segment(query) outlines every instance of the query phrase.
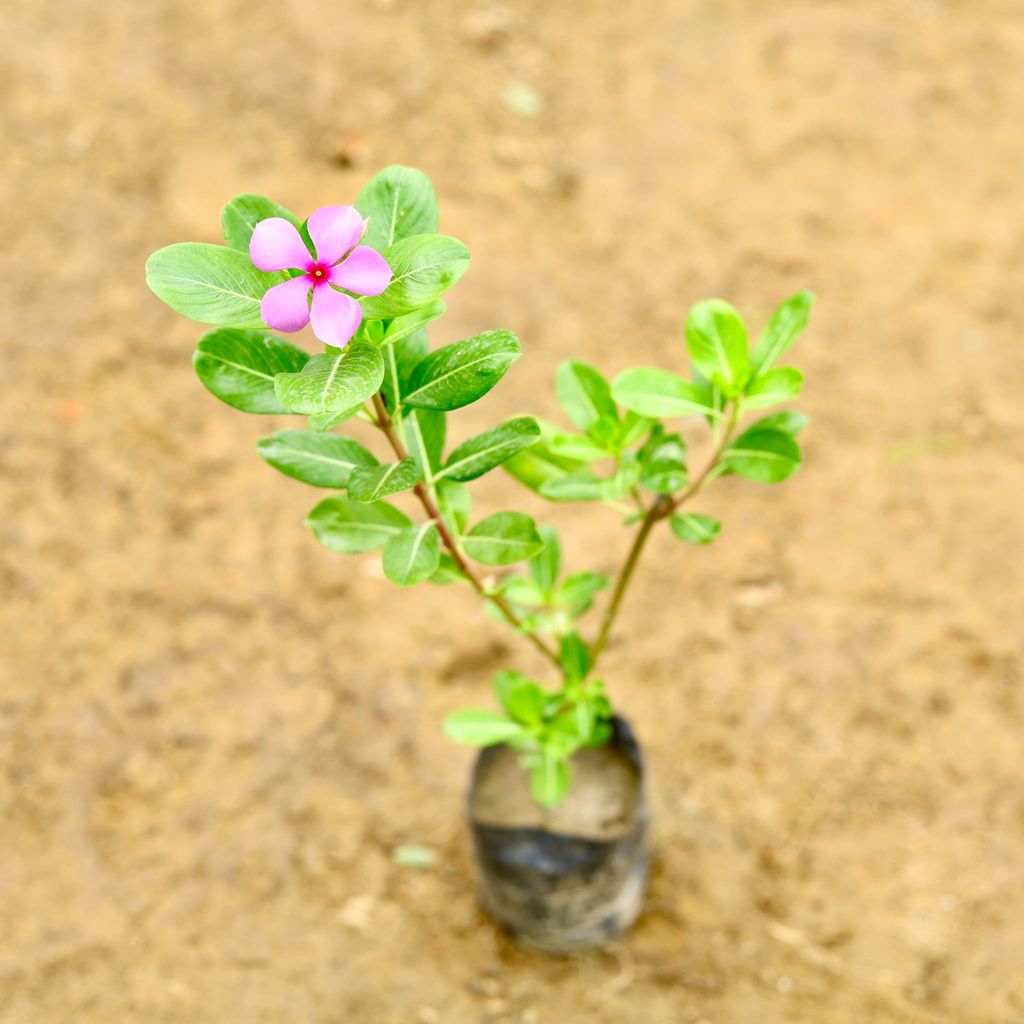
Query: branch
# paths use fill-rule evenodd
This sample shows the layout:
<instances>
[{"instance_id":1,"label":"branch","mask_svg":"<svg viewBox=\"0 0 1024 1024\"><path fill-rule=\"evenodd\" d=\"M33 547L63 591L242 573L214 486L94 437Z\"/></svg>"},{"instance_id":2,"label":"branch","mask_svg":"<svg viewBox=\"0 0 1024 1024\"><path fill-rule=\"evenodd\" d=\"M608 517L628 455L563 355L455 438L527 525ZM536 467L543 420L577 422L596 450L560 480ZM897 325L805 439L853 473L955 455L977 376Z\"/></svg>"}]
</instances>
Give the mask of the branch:
<instances>
[{"instance_id":1,"label":"branch","mask_svg":"<svg viewBox=\"0 0 1024 1024\"><path fill-rule=\"evenodd\" d=\"M594 668L608 641L622 601L648 537L657 521L671 513L673 506L671 500L663 495L659 495L646 513L618 577L610 602L603 618L599 634L591 650L590 669Z\"/></svg>"},{"instance_id":2,"label":"branch","mask_svg":"<svg viewBox=\"0 0 1024 1024\"><path fill-rule=\"evenodd\" d=\"M740 408L737 403L732 409L727 428L708 463L687 489L674 499L660 494L647 511L620 572L596 640L591 649L591 672L608 642L625 594L648 538L657 522L670 516L682 505L700 492L720 463L723 455L734 434L739 417Z\"/></svg>"},{"instance_id":3,"label":"branch","mask_svg":"<svg viewBox=\"0 0 1024 1024\"><path fill-rule=\"evenodd\" d=\"M414 487L414 492L427 514L436 524L444 546L461 572L480 596L494 604L513 628L527 638L541 654L561 671L561 664L558 654L537 634L526 629L521 619L503 596L490 593L468 563L460 550L456 541L443 517L429 488L422 481ZM398 459L408 458L409 452L394 430L390 416L379 392L373 399L379 428L383 431Z\"/></svg>"},{"instance_id":4,"label":"branch","mask_svg":"<svg viewBox=\"0 0 1024 1024\"><path fill-rule=\"evenodd\" d=\"M690 486L673 501L668 514L670 514L701 491L715 469L717 469L725 452L733 437L739 420L741 409L738 402L733 405L727 427L708 464Z\"/></svg>"}]
</instances>

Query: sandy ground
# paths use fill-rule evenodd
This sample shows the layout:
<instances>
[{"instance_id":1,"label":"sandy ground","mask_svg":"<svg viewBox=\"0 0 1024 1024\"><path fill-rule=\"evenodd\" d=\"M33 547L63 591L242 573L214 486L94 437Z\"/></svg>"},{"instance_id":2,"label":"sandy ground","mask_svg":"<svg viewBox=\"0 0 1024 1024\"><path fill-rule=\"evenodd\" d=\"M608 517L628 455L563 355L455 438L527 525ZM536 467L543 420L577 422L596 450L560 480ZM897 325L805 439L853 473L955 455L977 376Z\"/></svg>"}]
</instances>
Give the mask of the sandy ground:
<instances>
[{"instance_id":1,"label":"sandy ground","mask_svg":"<svg viewBox=\"0 0 1024 1024\"><path fill-rule=\"evenodd\" d=\"M1024 753L1022 741L1024 262L1024 6L987 0L476 3L21 2L4 11L0 286L4 308L0 417L0 1020L5 1024L683 1024L1018 1023L1024 1020ZM812 423L804 471L779 490L723 481L702 506L727 524L711 549L684 550L667 535L655 544L605 673L648 750L657 855L649 903L636 931L618 946L560 961L519 951L476 910L462 803L471 754L444 741L438 726L447 709L485 700L495 667L540 667L463 593L398 589L381 581L374 557L348 560L321 551L300 523L317 495L264 466L252 445L282 422L237 414L203 392L189 366L199 328L171 314L144 289L141 264L150 250L179 239L216 239L220 204L237 191L261 190L299 211L350 200L374 169L394 160L425 167L443 198L443 224L475 253L436 340L500 326L519 332L527 354L499 389L453 425L461 438L518 410L557 415L550 377L561 358L581 354L613 373L634 361L682 365L681 321L691 301L721 294L759 320L788 291L811 285L821 299L801 356ZM597 510L557 510L574 564L613 568L626 540L614 517ZM406 842L434 847L437 865L417 872L391 860ZM519 499L504 477L481 488L486 511Z\"/></svg>"}]
</instances>

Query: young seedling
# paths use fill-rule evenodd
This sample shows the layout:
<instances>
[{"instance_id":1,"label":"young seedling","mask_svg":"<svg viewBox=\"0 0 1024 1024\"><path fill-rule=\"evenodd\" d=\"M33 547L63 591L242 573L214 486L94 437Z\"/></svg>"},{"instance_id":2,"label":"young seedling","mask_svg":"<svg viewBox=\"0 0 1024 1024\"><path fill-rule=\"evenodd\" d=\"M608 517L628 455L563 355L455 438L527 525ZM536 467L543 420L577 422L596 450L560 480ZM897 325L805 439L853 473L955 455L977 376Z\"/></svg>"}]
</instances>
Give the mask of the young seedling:
<instances>
[{"instance_id":1,"label":"young seedling","mask_svg":"<svg viewBox=\"0 0 1024 1024\"><path fill-rule=\"evenodd\" d=\"M322 207L304 221L265 197L248 194L231 199L222 214L226 246L187 242L160 249L147 262L148 285L171 309L215 328L199 339L193 366L207 390L245 413L307 416L307 427L279 430L257 443L261 458L288 477L334 492L315 505L306 521L316 538L331 551L350 554L381 550L384 575L397 584L467 585L479 594L487 610L530 643L551 664L556 686L505 669L494 678L499 710L460 710L447 717L444 730L456 742L482 746L503 743L519 751L538 803L557 804L570 789L572 754L610 739L612 707L596 671L647 541L661 522L685 544L709 544L722 528L715 519L690 507L714 479L731 473L763 484L783 481L801 465L797 435L807 418L790 409L744 423L745 417L797 397L803 384L800 370L776 365L808 323L813 296L803 291L783 301L752 348L739 312L717 298L693 306L684 329L692 374L651 367L628 368L609 383L595 367L575 359L560 365L556 393L571 429L525 416L506 421L447 451L446 416L486 395L521 355L520 342L510 330L494 330L430 351L426 326L446 312L442 297L470 265L464 244L440 233L436 193L424 173L393 165L375 176L351 206ZM602 503L624 519L634 538L615 580L594 571L564 572L557 533L516 509L474 519L469 483L499 467L550 502ZM703 422L710 434L709 457L692 468L685 439L667 423L687 418ZM382 442L377 452L335 430L356 417L375 426ZM268 330L296 332L308 323L325 350L313 356ZM611 589L594 635L585 640L578 625L605 588ZM494 567L524 566L493 581Z\"/></svg>"}]
</instances>

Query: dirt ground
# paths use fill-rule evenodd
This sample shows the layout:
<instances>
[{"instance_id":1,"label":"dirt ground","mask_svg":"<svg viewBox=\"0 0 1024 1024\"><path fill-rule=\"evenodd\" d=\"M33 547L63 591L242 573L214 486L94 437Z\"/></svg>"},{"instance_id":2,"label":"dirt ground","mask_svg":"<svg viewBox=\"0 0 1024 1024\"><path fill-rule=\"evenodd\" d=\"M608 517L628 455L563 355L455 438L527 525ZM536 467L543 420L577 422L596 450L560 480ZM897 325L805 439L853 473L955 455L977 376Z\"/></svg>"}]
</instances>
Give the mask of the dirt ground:
<instances>
[{"instance_id":1,"label":"dirt ground","mask_svg":"<svg viewBox=\"0 0 1024 1024\"><path fill-rule=\"evenodd\" d=\"M986 0L823 0L287 3L21 0L4 11L0 286L4 307L0 418L0 1021L4 1024L840 1024L1020 1024L1024 1019L1023 405L1024 5ZM527 354L486 402L453 419L461 438L515 411L557 416L551 377L561 358L582 355L613 374L631 362L683 366L681 323L690 302L719 294L761 321L778 298L807 285L820 295L812 329L799 351L811 424L802 473L779 489L723 480L701 506L726 522L717 544L687 551L666 535L654 544L604 672L648 752L656 861L647 910L621 944L562 960L520 951L476 909L462 802L471 752L449 745L438 728L448 709L487 701L494 668L540 669L530 650L483 615L468 592L399 589L381 580L375 557L347 559L320 550L301 522L319 494L273 472L255 456L254 441L286 421L240 415L207 395L191 373L190 352L201 330L162 307L143 286L144 256L169 241L217 238L220 204L238 191L262 191L298 211L350 200L373 170L392 161L423 166L442 196L443 228L467 241L475 258L434 338L445 342L496 326L518 331ZM600 509L549 509L527 504L563 528L573 565L613 569L626 544L618 519ZM393 863L394 848L411 842L435 849L436 865L421 871ZM520 500L504 476L480 488L482 511Z\"/></svg>"}]
</instances>

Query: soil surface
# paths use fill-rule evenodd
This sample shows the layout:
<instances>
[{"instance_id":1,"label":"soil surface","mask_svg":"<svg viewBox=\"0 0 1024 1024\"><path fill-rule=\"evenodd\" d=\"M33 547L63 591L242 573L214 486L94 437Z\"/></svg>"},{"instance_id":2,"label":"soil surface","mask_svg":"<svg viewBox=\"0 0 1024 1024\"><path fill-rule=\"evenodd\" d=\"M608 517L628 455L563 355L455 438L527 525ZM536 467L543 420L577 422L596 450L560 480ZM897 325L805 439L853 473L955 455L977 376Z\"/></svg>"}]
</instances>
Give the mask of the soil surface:
<instances>
[{"instance_id":1,"label":"soil surface","mask_svg":"<svg viewBox=\"0 0 1024 1024\"><path fill-rule=\"evenodd\" d=\"M624 835L632 829L642 794L639 773L623 752L609 743L599 748L582 750L573 757L571 765L572 783L568 796L553 807L542 807L532 799L529 775L520 767L520 755L507 747L498 747L475 771L475 782L472 786L469 813L476 824L518 829L542 828L557 834L593 840L610 840Z\"/></svg>"},{"instance_id":2,"label":"soil surface","mask_svg":"<svg viewBox=\"0 0 1024 1024\"><path fill-rule=\"evenodd\" d=\"M4 11L0 283L4 310L0 416L0 1020L5 1024L749 1024L1020 1024L1024 1019L1024 575L1024 291L1024 6L1000 0L760 0L286 3L22 0ZM202 329L170 313L143 286L144 257L172 240L217 240L220 204L238 191L263 191L299 212L351 199L373 170L392 161L423 166L443 197L443 228L468 242L475 259L432 337L441 343L497 326L516 330L527 353L486 401L452 418L456 441L516 412L558 416L551 376L566 356L589 358L611 374L632 363L684 366L681 326L689 303L719 294L760 322L783 295L809 285L820 299L798 361L806 371L806 466L781 488L721 480L699 507L726 524L713 546L685 549L664 531L654 541L603 672L645 746L656 858L647 908L628 939L562 960L520 951L476 909L463 799L473 752L447 743L439 723L453 707L489 704L493 670L543 671L531 652L455 589L402 591L382 580L376 556L345 559L320 549L301 522L319 494L274 472L255 455L255 440L288 421L240 415L206 394L191 373L191 350ZM613 570L627 539L611 512L526 505L563 529L571 566ZM478 487L481 514L521 501L515 483L500 474Z\"/></svg>"}]
</instances>

